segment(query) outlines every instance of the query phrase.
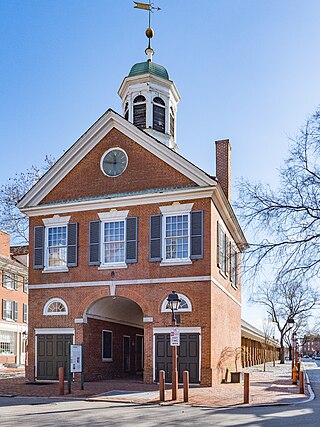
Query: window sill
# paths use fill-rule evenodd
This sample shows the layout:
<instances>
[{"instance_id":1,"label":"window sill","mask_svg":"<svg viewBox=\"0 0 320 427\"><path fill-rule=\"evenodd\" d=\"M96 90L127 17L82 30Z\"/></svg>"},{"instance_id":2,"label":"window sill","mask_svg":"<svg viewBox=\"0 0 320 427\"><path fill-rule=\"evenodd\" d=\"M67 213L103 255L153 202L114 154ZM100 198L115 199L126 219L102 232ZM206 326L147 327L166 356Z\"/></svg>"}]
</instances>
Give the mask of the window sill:
<instances>
[{"instance_id":1,"label":"window sill","mask_svg":"<svg viewBox=\"0 0 320 427\"><path fill-rule=\"evenodd\" d=\"M102 362L113 362L113 359L111 358L102 358Z\"/></svg>"},{"instance_id":2,"label":"window sill","mask_svg":"<svg viewBox=\"0 0 320 427\"><path fill-rule=\"evenodd\" d=\"M192 264L192 260L188 259L182 260L183 259L179 259L175 260L165 260L161 261L160 266L173 266L184 265L188 265Z\"/></svg>"},{"instance_id":3,"label":"window sill","mask_svg":"<svg viewBox=\"0 0 320 427\"><path fill-rule=\"evenodd\" d=\"M44 268L42 271L42 273L56 273L67 272L70 270L66 267L62 267L64 268Z\"/></svg>"},{"instance_id":4,"label":"window sill","mask_svg":"<svg viewBox=\"0 0 320 427\"><path fill-rule=\"evenodd\" d=\"M115 263L101 264L98 268L98 270L113 269L120 269L127 268L128 266L125 262L121 262L119 263Z\"/></svg>"}]
</instances>

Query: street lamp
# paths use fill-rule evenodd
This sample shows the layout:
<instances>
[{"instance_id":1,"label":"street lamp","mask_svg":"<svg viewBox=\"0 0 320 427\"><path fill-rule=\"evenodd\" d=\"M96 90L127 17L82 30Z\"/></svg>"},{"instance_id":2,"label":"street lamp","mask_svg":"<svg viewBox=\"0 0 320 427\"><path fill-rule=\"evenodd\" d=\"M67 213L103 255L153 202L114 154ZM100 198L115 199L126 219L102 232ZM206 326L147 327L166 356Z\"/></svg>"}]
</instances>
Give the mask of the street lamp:
<instances>
[{"instance_id":1,"label":"street lamp","mask_svg":"<svg viewBox=\"0 0 320 427\"><path fill-rule=\"evenodd\" d=\"M173 339L170 340L170 343L172 351L172 400L177 400L178 390L178 382L177 359L177 347L179 344L179 335L176 329L176 321L175 312L178 310L181 300L176 292L172 291L169 295L167 299L168 307L171 311L172 315L172 325L174 329L171 333L171 337L173 338L177 338L178 342L173 342Z\"/></svg>"},{"instance_id":2,"label":"street lamp","mask_svg":"<svg viewBox=\"0 0 320 427\"><path fill-rule=\"evenodd\" d=\"M294 353L295 351L295 347L294 332L292 333L291 342L291 347L292 368L292 372L295 365L295 360L294 362L295 357ZM293 326L295 322L293 317L289 317L287 323L291 325L290 328L290 330Z\"/></svg>"}]
</instances>

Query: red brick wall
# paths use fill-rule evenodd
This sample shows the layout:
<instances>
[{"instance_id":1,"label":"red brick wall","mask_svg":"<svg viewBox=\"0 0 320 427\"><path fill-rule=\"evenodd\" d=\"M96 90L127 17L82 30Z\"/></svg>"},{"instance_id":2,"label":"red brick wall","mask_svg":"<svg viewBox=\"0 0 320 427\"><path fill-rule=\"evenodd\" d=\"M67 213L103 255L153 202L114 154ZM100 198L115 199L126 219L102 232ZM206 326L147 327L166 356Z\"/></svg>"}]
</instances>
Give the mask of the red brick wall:
<instances>
[{"instance_id":1,"label":"red brick wall","mask_svg":"<svg viewBox=\"0 0 320 427\"><path fill-rule=\"evenodd\" d=\"M67 200L75 198L87 197L100 195L139 191L147 189L163 188L175 186L181 186L194 184L192 181L143 148L116 129L112 129L75 167L42 201L42 203L59 200ZM128 165L125 171L117 178L109 177L105 176L100 168L100 162L101 158L106 151L113 147L119 147L125 150L128 156Z\"/></svg>"},{"instance_id":2,"label":"red brick wall","mask_svg":"<svg viewBox=\"0 0 320 427\"><path fill-rule=\"evenodd\" d=\"M18 302L18 318L17 322L19 323L23 323L23 304L28 304L28 294L24 292L23 291L23 277L19 275L18 280L18 290L14 290L8 289L2 286L2 275L3 273L0 269L0 305L1 303L0 312L0 317L2 320L2 299Z\"/></svg>"},{"instance_id":3,"label":"red brick wall","mask_svg":"<svg viewBox=\"0 0 320 427\"><path fill-rule=\"evenodd\" d=\"M10 235L0 230L0 255L7 256L5 257L10 257Z\"/></svg>"},{"instance_id":4,"label":"red brick wall","mask_svg":"<svg viewBox=\"0 0 320 427\"><path fill-rule=\"evenodd\" d=\"M130 336L130 372L128 376L135 374L135 342L137 334L143 335L143 329L136 328L120 324L113 323L95 319L88 319L88 323L84 325L84 363L85 369L84 373L86 381L103 379L107 379L123 377L123 335ZM112 351L113 349L112 361L102 361L102 331L105 330L112 331Z\"/></svg>"},{"instance_id":5,"label":"red brick wall","mask_svg":"<svg viewBox=\"0 0 320 427\"><path fill-rule=\"evenodd\" d=\"M231 196L231 146L229 140L222 140L216 141L216 176L228 200L230 200Z\"/></svg>"}]
</instances>

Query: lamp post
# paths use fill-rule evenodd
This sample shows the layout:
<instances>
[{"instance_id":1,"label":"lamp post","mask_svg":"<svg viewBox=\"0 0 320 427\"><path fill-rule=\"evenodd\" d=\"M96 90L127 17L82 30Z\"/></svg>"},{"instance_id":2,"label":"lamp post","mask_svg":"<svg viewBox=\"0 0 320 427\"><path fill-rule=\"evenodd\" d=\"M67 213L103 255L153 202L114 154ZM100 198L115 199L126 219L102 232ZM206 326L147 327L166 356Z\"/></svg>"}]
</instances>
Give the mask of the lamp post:
<instances>
[{"instance_id":1,"label":"lamp post","mask_svg":"<svg viewBox=\"0 0 320 427\"><path fill-rule=\"evenodd\" d=\"M177 360L177 347L179 344L179 338L177 342L173 342L173 339L170 339L170 343L172 351L172 400L176 400L178 393L178 381ZM171 333L171 337L175 339L176 327L176 320L175 313L179 307L181 301L178 295L175 291L172 291L167 298L168 306L170 308L172 315L172 325L174 329Z\"/></svg>"},{"instance_id":2,"label":"lamp post","mask_svg":"<svg viewBox=\"0 0 320 427\"><path fill-rule=\"evenodd\" d=\"M292 367L292 372L295 365L295 360L294 362L295 357L294 353L295 349L295 344L294 335L295 335L293 331L291 341L291 349ZM292 317L288 319L287 323L291 325L290 328L291 329L295 323L293 318Z\"/></svg>"}]
</instances>

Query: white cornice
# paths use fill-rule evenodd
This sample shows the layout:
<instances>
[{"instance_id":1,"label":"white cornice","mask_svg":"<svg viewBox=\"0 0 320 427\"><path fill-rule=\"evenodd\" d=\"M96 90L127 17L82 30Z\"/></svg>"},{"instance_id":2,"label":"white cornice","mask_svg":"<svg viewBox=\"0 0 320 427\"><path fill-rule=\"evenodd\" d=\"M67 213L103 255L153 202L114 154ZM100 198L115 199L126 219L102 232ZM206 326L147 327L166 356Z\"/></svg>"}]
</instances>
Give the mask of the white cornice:
<instances>
[{"instance_id":1,"label":"white cornice","mask_svg":"<svg viewBox=\"0 0 320 427\"><path fill-rule=\"evenodd\" d=\"M30 217L35 216L58 214L85 211L127 207L144 205L149 204L170 203L179 201L199 199L209 197L211 198L214 189L213 185L212 187L196 188L190 188L178 190L166 191L162 193L158 192L145 194L141 194L112 198L104 198L92 200L69 202L64 202L47 205L43 205L27 208L20 209Z\"/></svg>"},{"instance_id":2,"label":"white cornice","mask_svg":"<svg viewBox=\"0 0 320 427\"><path fill-rule=\"evenodd\" d=\"M115 128L163 161L181 173L199 186L210 186L215 185L216 181L200 169L172 150L142 131L119 115L109 109L88 131L84 133L35 185L22 199L17 205L20 210L38 205L45 196L71 171L82 158L89 153L100 140L114 128Z\"/></svg>"}]
</instances>

